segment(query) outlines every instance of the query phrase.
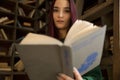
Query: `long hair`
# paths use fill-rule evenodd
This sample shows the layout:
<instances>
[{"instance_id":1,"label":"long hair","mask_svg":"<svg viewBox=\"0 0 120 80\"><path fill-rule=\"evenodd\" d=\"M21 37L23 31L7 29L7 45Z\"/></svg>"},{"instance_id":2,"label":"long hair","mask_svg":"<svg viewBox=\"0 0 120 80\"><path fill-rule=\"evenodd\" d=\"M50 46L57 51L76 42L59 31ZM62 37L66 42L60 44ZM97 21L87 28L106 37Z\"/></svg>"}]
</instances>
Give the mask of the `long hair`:
<instances>
[{"instance_id":1,"label":"long hair","mask_svg":"<svg viewBox=\"0 0 120 80\"><path fill-rule=\"evenodd\" d=\"M48 18L48 35L56 38L58 37L57 34L57 32L55 28L53 17L53 8L56 0L53 0L53 3L51 5ZM77 17L76 6L74 2L74 0L68 0L69 2L70 8L71 20L70 19L71 23L70 28L75 21L76 21Z\"/></svg>"}]
</instances>

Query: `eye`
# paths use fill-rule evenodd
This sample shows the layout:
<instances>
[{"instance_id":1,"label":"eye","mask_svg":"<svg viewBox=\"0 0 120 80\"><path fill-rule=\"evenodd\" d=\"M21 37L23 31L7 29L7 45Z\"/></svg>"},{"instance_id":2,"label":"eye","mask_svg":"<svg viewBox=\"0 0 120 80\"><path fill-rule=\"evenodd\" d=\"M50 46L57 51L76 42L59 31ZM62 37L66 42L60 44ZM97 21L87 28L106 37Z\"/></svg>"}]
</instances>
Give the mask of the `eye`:
<instances>
[{"instance_id":1,"label":"eye","mask_svg":"<svg viewBox=\"0 0 120 80\"><path fill-rule=\"evenodd\" d=\"M69 13L70 11L70 9L65 9L65 12Z\"/></svg>"},{"instance_id":2,"label":"eye","mask_svg":"<svg viewBox=\"0 0 120 80\"><path fill-rule=\"evenodd\" d=\"M70 8L69 7L65 7L64 10L64 12L69 13L70 12Z\"/></svg>"},{"instance_id":3,"label":"eye","mask_svg":"<svg viewBox=\"0 0 120 80\"><path fill-rule=\"evenodd\" d=\"M58 10L59 9L55 8L54 7L53 12L58 12Z\"/></svg>"}]
</instances>

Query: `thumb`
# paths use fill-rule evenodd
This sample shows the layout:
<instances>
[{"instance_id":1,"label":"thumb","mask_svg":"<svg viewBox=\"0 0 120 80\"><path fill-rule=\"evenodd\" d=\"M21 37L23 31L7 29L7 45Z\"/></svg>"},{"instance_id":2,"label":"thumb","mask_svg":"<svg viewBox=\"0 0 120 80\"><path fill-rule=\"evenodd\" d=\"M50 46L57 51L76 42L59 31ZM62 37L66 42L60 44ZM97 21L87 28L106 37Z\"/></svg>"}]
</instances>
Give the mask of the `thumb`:
<instances>
[{"instance_id":1,"label":"thumb","mask_svg":"<svg viewBox=\"0 0 120 80\"><path fill-rule=\"evenodd\" d=\"M76 80L83 80L80 74L77 69L78 68L73 67L73 72Z\"/></svg>"}]
</instances>

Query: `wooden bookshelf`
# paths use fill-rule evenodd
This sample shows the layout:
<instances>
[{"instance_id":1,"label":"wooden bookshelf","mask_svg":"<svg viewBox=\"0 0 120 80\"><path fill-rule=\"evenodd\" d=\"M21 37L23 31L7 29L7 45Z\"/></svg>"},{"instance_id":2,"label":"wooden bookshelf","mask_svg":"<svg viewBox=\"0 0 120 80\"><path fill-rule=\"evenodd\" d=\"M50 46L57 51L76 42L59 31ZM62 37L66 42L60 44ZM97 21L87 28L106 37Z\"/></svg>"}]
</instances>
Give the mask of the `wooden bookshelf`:
<instances>
[{"instance_id":1,"label":"wooden bookshelf","mask_svg":"<svg viewBox=\"0 0 120 80\"><path fill-rule=\"evenodd\" d=\"M96 23L98 25L102 25L106 24L108 26L107 29L105 41L103 55L101 62L101 68L105 71L107 71L105 75L103 76L108 77L104 79L107 80L119 80L120 78L119 79L120 73L120 65L119 67L120 57L119 59L120 53L119 55L120 51L120 24L119 26L120 21L119 20L120 4L119 0L95 0L98 2L93 2L93 6L91 3L90 7L86 5L86 6L85 8L86 1L90 1L88 0L76 0L77 3L76 4L78 11L79 9L78 14L80 19L82 19L90 21ZM111 44L111 37L113 38ZM79 6L80 5L82 6Z\"/></svg>"},{"instance_id":2,"label":"wooden bookshelf","mask_svg":"<svg viewBox=\"0 0 120 80\"><path fill-rule=\"evenodd\" d=\"M0 71L0 75L9 76L11 76L11 80L29 80L29 79L26 73L23 70L22 72L14 70L14 66L16 62L20 60L19 56L16 56L15 52L16 53L14 48L11 49L12 44L17 43L18 43L23 39L26 34L30 32L37 33L46 33L47 29L47 27L45 27L47 25L47 21L46 19L49 11L49 7L51 3L52 0L35 0L28 2L26 1L28 0L0 0L0 18L5 17L9 17L7 18L9 19L4 22L0 23L0 30L2 29L3 29L7 37L7 39L6 40L1 30L0 33L0 51L2 55L10 54L11 55L4 56L0 56L1 57L0 60L2 62L8 62L9 60L9 63L12 69L10 72ZM119 54L120 52L120 36L119 14L119 10L120 4L119 0L94 0L90 2L90 4L86 3L91 0L75 0L78 12L78 16L80 20L81 19L87 20L94 23L98 25L102 25L107 24L108 27L107 30L106 36L104 49L103 54L104 54L102 58L101 65L102 69L107 71L106 74L108 75L107 79L110 80L119 80L120 70L119 62L120 62ZM111 43L110 44L110 39L111 35L113 38L113 44L112 42L113 49L110 49ZM43 28L44 28L44 31L40 30ZM21 8L23 10L18 10ZM4 50L5 54L1 52L3 52ZM107 66L110 65L110 67ZM9 22L11 23L6 23Z\"/></svg>"},{"instance_id":3,"label":"wooden bookshelf","mask_svg":"<svg viewBox=\"0 0 120 80\"><path fill-rule=\"evenodd\" d=\"M113 55L114 53L113 58L113 80L119 80L120 79L119 75L120 77L120 65L119 64L120 60L119 55L120 57L120 1L118 0L114 0L114 24L113 33L114 41L113 39L114 43L113 46L114 44L113 51Z\"/></svg>"},{"instance_id":4,"label":"wooden bookshelf","mask_svg":"<svg viewBox=\"0 0 120 80\"><path fill-rule=\"evenodd\" d=\"M30 79L26 76L27 74L23 71L18 71L13 68L16 66L14 66L20 58L15 56L15 50L14 43L19 43L22 38L24 38L25 35L30 32L36 33L36 30L38 26L36 26L36 21L37 21L36 17L39 17L36 15L37 7L37 0L29 0L31 1L25 0L0 0L0 64L3 66L5 66L4 63L8 64L8 68L6 67L1 67L0 70L0 80L1 80L2 77L2 80L22 80L19 78L25 79L23 80L28 80ZM23 13L20 9L19 11L19 6L23 11ZM24 14L26 15L23 15ZM9 76L11 77L8 77Z\"/></svg>"}]
</instances>

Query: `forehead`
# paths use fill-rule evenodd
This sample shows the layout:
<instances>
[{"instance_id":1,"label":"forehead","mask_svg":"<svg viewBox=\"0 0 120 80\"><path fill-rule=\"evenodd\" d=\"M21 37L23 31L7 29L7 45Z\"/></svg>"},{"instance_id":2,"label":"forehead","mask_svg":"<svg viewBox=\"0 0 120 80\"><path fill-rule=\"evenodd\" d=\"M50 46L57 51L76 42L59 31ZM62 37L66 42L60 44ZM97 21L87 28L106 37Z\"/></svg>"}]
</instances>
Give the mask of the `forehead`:
<instances>
[{"instance_id":1,"label":"forehead","mask_svg":"<svg viewBox=\"0 0 120 80\"><path fill-rule=\"evenodd\" d=\"M69 7L69 1L67 0L56 0L54 6L57 7Z\"/></svg>"}]
</instances>

